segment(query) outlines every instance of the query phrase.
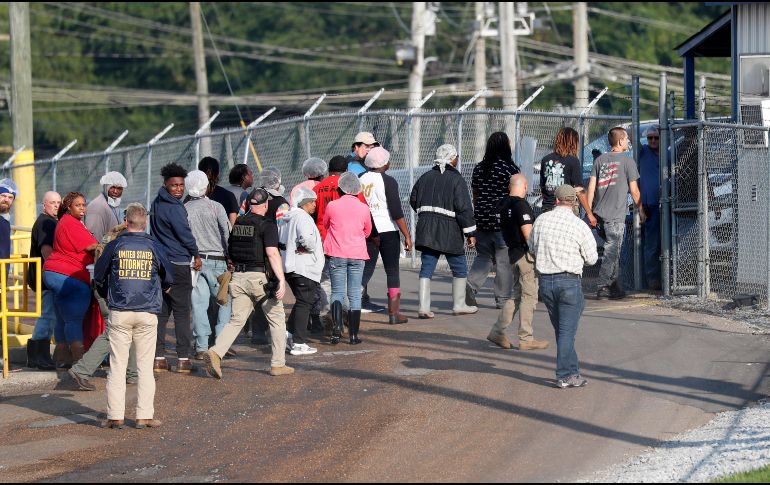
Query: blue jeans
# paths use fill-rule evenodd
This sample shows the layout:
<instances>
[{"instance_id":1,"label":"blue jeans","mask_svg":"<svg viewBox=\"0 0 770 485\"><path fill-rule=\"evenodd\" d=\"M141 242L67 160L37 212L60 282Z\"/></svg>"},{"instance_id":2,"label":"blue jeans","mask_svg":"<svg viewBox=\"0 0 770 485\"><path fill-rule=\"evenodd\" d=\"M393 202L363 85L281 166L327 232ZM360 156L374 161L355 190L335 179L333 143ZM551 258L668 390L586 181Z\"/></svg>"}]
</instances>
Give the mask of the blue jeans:
<instances>
[{"instance_id":1,"label":"blue jeans","mask_svg":"<svg viewBox=\"0 0 770 485\"><path fill-rule=\"evenodd\" d=\"M332 290L331 303L338 301L344 303L345 295L347 294L350 306L350 310L361 310L362 287L361 286L365 262L364 260L331 257L329 260L329 267Z\"/></svg>"},{"instance_id":2,"label":"blue jeans","mask_svg":"<svg viewBox=\"0 0 770 485\"><path fill-rule=\"evenodd\" d=\"M643 231L643 241L644 269L648 287L658 287L661 283L661 264L660 260L661 250L660 227L660 207L657 205L645 205L644 209L648 219L642 227Z\"/></svg>"},{"instance_id":3,"label":"blue jeans","mask_svg":"<svg viewBox=\"0 0 770 485\"><path fill-rule=\"evenodd\" d=\"M191 297L193 332L197 352L205 352L209 347L209 338L211 334L211 327L208 315L209 302L211 297L216 297L220 287L217 277L227 271L227 262L209 259L202 259L202 267L197 279L197 285L193 287ZM231 315L231 303L229 299L226 305L218 305L217 321L214 334L219 335L223 327L229 322Z\"/></svg>"},{"instance_id":4,"label":"blue jeans","mask_svg":"<svg viewBox=\"0 0 770 485\"><path fill-rule=\"evenodd\" d=\"M57 319L57 317L54 302L54 294L52 290L47 289L40 292L41 304L41 315L38 319L35 325L32 337L32 340L39 341L49 341L53 335Z\"/></svg>"},{"instance_id":5,"label":"blue jeans","mask_svg":"<svg viewBox=\"0 0 770 485\"><path fill-rule=\"evenodd\" d=\"M90 287L86 283L65 275L50 271L44 271L43 277L45 284L54 294L54 303L57 320L54 332L57 343L64 343L83 342L83 321L90 305L92 294Z\"/></svg>"},{"instance_id":6,"label":"blue jeans","mask_svg":"<svg viewBox=\"0 0 770 485\"><path fill-rule=\"evenodd\" d=\"M626 226L625 222L609 222L599 221L599 227L600 235L605 240L603 257L597 282L598 288L609 287L616 281L622 284L620 269L621 252L624 240Z\"/></svg>"},{"instance_id":7,"label":"blue jeans","mask_svg":"<svg viewBox=\"0 0 770 485\"><path fill-rule=\"evenodd\" d=\"M506 300L510 298L513 286L513 276L508 254L508 248L500 231L485 231L479 230L476 234L476 245L477 255L470 269L467 283L476 293L483 287L490 272L495 265L496 273L494 281L494 293L496 300Z\"/></svg>"},{"instance_id":8,"label":"blue jeans","mask_svg":"<svg viewBox=\"0 0 770 485\"><path fill-rule=\"evenodd\" d=\"M447 254L425 248L421 253L421 267L419 277L431 279L434 273L440 257L443 254L446 258L452 272L454 278L466 278L468 273L466 256L464 254L460 255Z\"/></svg>"},{"instance_id":9,"label":"blue jeans","mask_svg":"<svg viewBox=\"0 0 770 485\"><path fill-rule=\"evenodd\" d=\"M556 379L564 379L580 373L578 358L575 348L575 338L580 320L585 304L582 289L581 278L576 275L561 274L549 275L541 274L539 281L539 295L541 300L545 305L548 311L551 323L554 328L557 344L557 362Z\"/></svg>"}]
</instances>

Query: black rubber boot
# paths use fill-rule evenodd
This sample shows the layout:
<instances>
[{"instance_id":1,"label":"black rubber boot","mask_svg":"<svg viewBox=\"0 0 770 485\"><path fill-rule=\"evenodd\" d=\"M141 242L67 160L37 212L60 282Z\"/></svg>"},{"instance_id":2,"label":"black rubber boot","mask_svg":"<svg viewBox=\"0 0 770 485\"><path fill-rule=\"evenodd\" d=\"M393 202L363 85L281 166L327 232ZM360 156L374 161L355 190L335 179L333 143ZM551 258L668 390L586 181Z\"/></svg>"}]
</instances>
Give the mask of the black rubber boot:
<instances>
[{"instance_id":1,"label":"black rubber boot","mask_svg":"<svg viewBox=\"0 0 770 485\"><path fill-rule=\"evenodd\" d=\"M26 351L27 355L27 360L26 367L31 368L38 368L38 342L34 340L28 340Z\"/></svg>"},{"instance_id":2,"label":"black rubber boot","mask_svg":"<svg viewBox=\"0 0 770 485\"><path fill-rule=\"evenodd\" d=\"M361 310L349 311L350 345L357 345L363 342L358 337L360 326L360 322L361 312Z\"/></svg>"},{"instance_id":3,"label":"black rubber boot","mask_svg":"<svg viewBox=\"0 0 770 485\"><path fill-rule=\"evenodd\" d=\"M50 340L40 340L36 341L37 365L38 369L46 371L56 370L56 363L52 359L50 353Z\"/></svg>"},{"instance_id":4,"label":"black rubber boot","mask_svg":"<svg viewBox=\"0 0 770 485\"><path fill-rule=\"evenodd\" d=\"M335 345L339 343L342 335L343 325L343 311L342 302L336 301L332 304L331 309L333 322L331 342L332 345Z\"/></svg>"}]
</instances>

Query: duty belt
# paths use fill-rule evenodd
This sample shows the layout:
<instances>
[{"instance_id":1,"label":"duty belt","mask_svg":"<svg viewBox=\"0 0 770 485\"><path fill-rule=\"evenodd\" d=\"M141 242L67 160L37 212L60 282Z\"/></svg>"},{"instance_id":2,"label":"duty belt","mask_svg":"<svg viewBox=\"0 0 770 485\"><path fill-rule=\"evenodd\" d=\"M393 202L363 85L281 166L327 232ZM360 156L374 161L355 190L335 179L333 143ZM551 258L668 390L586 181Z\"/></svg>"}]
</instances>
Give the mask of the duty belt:
<instances>
[{"instance_id":1,"label":"duty belt","mask_svg":"<svg viewBox=\"0 0 770 485\"><path fill-rule=\"evenodd\" d=\"M265 273L265 267L261 265L234 264L234 272L258 272Z\"/></svg>"}]
</instances>

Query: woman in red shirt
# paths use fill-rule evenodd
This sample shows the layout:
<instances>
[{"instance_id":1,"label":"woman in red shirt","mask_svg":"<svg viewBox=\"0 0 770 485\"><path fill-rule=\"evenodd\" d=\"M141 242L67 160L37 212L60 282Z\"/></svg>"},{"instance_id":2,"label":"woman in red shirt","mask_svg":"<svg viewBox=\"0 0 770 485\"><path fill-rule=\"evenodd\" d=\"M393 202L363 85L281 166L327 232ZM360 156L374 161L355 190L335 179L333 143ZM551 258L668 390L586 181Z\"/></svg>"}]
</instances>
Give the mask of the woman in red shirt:
<instances>
[{"instance_id":1,"label":"woman in red shirt","mask_svg":"<svg viewBox=\"0 0 770 485\"><path fill-rule=\"evenodd\" d=\"M80 359L83 354L83 321L91 301L90 276L87 266L94 263L94 253L98 243L93 235L87 230L83 222L86 211L86 200L84 194L77 192L70 192L64 199L59 209L59 222L55 231L53 251L50 257L45 261L43 277L46 285L54 294L54 306L56 315L55 338L57 343L54 354L54 358L60 367L65 366Z\"/></svg>"}]
</instances>

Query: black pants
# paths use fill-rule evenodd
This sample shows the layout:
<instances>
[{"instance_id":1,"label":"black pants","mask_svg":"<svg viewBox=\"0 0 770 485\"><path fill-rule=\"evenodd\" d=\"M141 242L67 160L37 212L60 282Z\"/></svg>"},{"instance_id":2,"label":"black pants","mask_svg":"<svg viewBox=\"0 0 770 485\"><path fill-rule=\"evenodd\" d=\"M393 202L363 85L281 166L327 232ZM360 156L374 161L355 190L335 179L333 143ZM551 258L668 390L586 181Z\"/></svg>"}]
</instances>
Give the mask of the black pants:
<instances>
[{"instance_id":1,"label":"black pants","mask_svg":"<svg viewBox=\"0 0 770 485\"><path fill-rule=\"evenodd\" d=\"M165 344L166 328L171 313L173 310L174 320L177 356L181 358L191 358L192 350L191 299L192 287L191 270L189 265L183 265L173 264L173 273L174 283L168 293L163 292L163 304L161 313L158 317L158 329L157 334L156 357L163 357L165 353Z\"/></svg>"},{"instance_id":2,"label":"black pants","mask_svg":"<svg viewBox=\"0 0 770 485\"><path fill-rule=\"evenodd\" d=\"M319 283L295 273L288 273L285 278L293 293L296 301L293 307L288 321L287 328L292 335L295 343L305 343L307 338L307 327L311 310L317 299L317 291Z\"/></svg>"},{"instance_id":3,"label":"black pants","mask_svg":"<svg viewBox=\"0 0 770 485\"><path fill-rule=\"evenodd\" d=\"M399 263L401 247L400 231L379 232L380 244L379 248L371 243L367 240L367 249L370 259L366 261L362 281L362 286L366 287L368 283L373 275L377 262L378 256L381 255L387 278L387 288L400 288L400 282Z\"/></svg>"}]
</instances>

